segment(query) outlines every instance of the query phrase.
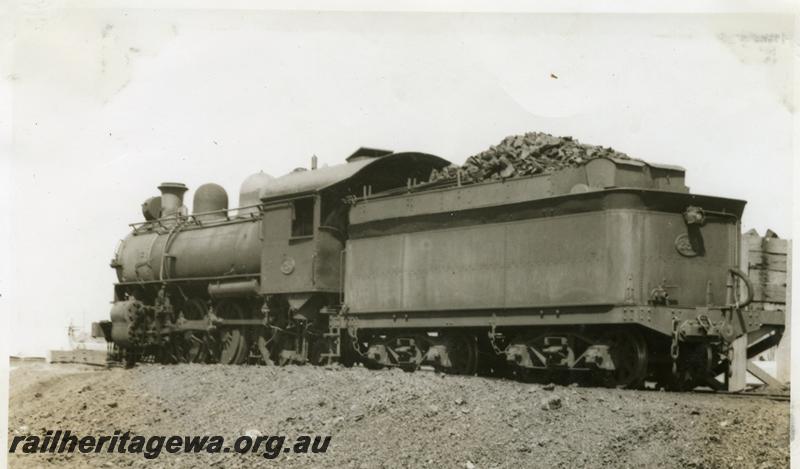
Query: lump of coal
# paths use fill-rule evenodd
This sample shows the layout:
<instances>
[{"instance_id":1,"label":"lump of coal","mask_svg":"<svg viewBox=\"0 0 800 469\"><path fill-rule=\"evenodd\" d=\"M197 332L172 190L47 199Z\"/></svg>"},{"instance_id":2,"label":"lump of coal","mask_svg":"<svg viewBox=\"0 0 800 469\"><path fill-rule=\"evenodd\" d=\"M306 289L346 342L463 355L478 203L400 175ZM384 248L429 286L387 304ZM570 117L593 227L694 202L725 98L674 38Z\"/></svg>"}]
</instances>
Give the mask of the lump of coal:
<instances>
[{"instance_id":1,"label":"lump of coal","mask_svg":"<svg viewBox=\"0 0 800 469\"><path fill-rule=\"evenodd\" d=\"M570 137L557 137L541 132L530 132L523 135L510 136L486 150L468 158L462 166L451 165L431 174L430 182L457 178L459 174L463 183L478 182L490 179L500 179L552 172L563 168L577 166L595 158L606 157L620 159L633 159L627 155L611 148L584 144Z\"/></svg>"}]
</instances>

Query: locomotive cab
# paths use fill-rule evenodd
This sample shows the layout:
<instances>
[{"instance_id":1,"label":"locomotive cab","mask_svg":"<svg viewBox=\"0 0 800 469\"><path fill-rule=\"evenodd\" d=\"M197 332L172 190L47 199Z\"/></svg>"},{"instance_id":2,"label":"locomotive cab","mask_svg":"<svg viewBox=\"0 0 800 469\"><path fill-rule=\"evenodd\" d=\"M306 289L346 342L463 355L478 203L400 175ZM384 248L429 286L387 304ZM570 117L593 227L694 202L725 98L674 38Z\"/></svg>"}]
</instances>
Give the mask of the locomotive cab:
<instances>
[{"instance_id":1,"label":"locomotive cab","mask_svg":"<svg viewBox=\"0 0 800 469\"><path fill-rule=\"evenodd\" d=\"M403 187L413 180L427 180L432 171L447 166L449 162L436 156L420 153L394 153L383 150L362 148L346 159L346 164L309 170L296 170L275 180L261 192L263 220L262 228L261 291L263 295L281 295L294 311L307 310L306 316L318 310L320 306L337 302L342 288L343 253L348 235L348 215L351 199L367 197L373 192L382 192Z\"/></svg>"},{"instance_id":2,"label":"locomotive cab","mask_svg":"<svg viewBox=\"0 0 800 469\"><path fill-rule=\"evenodd\" d=\"M322 292L337 292L339 287L339 270L331 267L331 261L342 251L344 240L339 237L337 232L321 222L323 198L319 193L302 195L284 200L265 204L263 211L264 219L262 226L263 245L262 250L262 294Z\"/></svg>"}]
</instances>

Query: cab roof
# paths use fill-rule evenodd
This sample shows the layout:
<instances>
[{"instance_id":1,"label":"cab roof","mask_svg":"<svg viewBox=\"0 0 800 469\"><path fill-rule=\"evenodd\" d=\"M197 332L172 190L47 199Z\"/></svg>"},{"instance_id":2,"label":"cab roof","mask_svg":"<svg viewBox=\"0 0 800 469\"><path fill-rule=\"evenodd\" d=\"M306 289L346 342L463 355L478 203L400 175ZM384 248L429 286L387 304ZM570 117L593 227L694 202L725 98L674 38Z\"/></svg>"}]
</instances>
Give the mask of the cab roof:
<instances>
[{"instance_id":1,"label":"cab roof","mask_svg":"<svg viewBox=\"0 0 800 469\"><path fill-rule=\"evenodd\" d=\"M376 156L357 155L361 158L349 158L350 162L333 166L320 168L312 170L298 170L277 178L270 182L260 191L259 198L263 201L271 201L303 195L316 193L337 186L357 177L365 179L369 185L371 177L385 180L389 175L395 183L395 187L403 186L408 178L416 178L420 180L427 180L432 170L437 170L450 164L447 160L431 154L412 152L406 152L382 154L376 152Z\"/></svg>"}]
</instances>

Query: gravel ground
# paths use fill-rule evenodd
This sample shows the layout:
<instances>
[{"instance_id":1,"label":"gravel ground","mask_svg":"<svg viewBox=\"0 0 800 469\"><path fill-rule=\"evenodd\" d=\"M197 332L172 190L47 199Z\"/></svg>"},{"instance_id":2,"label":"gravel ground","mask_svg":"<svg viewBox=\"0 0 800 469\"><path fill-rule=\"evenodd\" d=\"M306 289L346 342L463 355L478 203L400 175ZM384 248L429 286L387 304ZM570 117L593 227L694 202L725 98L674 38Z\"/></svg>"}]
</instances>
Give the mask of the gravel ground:
<instances>
[{"instance_id":1,"label":"gravel ground","mask_svg":"<svg viewBox=\"0 0 800 469\"><path fill-rule=\"evenodd\" d=\"M142 365L130 370L42 364L22 366L11 372L9 439L20 434L42 435L45 430L61 429L84 435L112 434L115 429L141 435L222 435L231 441L239 435L332 435L327 453L304 455L283 453L271 461L260 454L164 454L150 461L139 454L12 454L9 459L9 467L254 467L417 467L490 468L494 467L591 468L782 468L789 464L789 404L760 398L738 398L705 394L683 394L526 384L509 381L445 375L432 372L370 371L360 368L269 367L202 365Z\"/></svg>"}]
</instances>

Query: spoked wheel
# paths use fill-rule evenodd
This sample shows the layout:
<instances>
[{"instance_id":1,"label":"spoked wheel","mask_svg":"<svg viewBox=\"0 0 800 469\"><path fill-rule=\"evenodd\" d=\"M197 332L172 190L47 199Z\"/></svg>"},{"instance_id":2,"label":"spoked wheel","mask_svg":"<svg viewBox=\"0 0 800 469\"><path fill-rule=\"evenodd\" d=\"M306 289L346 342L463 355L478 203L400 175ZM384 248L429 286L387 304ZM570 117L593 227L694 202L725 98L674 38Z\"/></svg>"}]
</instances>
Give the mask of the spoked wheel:
<instances>
[{"instance_id":1,"label":"spoked wheel","mask_svg":"<svg viewBox=\"0 0 800 469\"><path fill-rule=\"evenodd\" d=\"M208 334L203 331L185 331L180 337L177 347L177 356L178 360L184 363L204 363L208 360L209 352ZM186 302L183 308L183 314L185 319L190 320L200 320L205 318L208 313L208 308L206 302L199 298L193 298Z\"/></svg>"},{"instance_id":2,"label":"spoked wheel","mask_svg":"<svg viewBox=\"0 0 800 469\"><path fill-rule=\"evenodd\" d=\"M206 340L206 333L197 331L186 331L182 337L182 343L180 350L179 360L184 363L204 363L207 361L209 346Z\"/></svg>"},{"instance_id":3,"label":"spoked wheel","mask_svg":"<svg viewBox=\"0 0 800 469\"><path fill-rule=\"evenodd\" d=\"M475 337L465 334L454 334L445 338L447 348L450 361L452 366L443 371L453 374L470 375L477 373L478 365L478 346Z\"/></svg>"},{"instance_id":4,"label":"spoked wheel","mask_svg":"<svg viewBox=\"0 0 800 469\"><path fill-rule=\"evenodd\" d=\"M219 362L223 364L243 364L247 357L247 340L245 334L238 328L226 328L221 331L220 343L221 349Z\"/></svg>"},{"instance_id":5,"label":"spoked wheel","mask_svg":"<svg viewBox=\"0 0 800 469\"><path fill-rule=\"evenodd\" d=\"M602 343L607 344L615 367L614 371L605 373L604 378L605 384L612 387L633 389L642 387L647 374L647 345L641 333L634 329L617 329L604 335Z\"/></svg>"},{"instance_id":6,"label":"spoked wheel","mask_svg":"<svg viewBox=\"0 0 800 469\"><path fill-rule=\"evenodd\" d=\"M249 353L249 345L245 331L241 328L237 327L224 327L220 329L219 340L220 354L219 362L222 364L241 364L245 362ZM245 319L245 309L240 303L232 301L222 301L217 309L217 315L224 319Z\"/></svg>"}]
</instances>

